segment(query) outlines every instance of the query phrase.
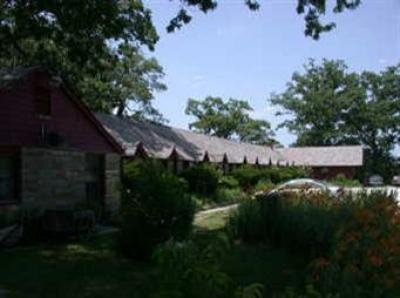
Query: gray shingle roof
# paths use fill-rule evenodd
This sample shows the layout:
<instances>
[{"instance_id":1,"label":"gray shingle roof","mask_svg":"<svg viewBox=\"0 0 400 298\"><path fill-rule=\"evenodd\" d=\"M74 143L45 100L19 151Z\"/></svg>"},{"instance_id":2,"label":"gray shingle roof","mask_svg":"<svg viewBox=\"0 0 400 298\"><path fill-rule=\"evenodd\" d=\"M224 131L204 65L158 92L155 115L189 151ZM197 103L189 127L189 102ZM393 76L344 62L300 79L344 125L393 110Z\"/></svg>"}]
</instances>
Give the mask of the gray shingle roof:
<instances>
[{"instance_id":1,"label":"gray shingle roof","mask_svg":"<svg viewBox=\"0 0 400 298\"><path fill-rule=\"evenodd\" d=\"M127 156L131 156L135 154L138 144L141 144L149 155L156 158L165 159L171 155L174 149L182 160L197 161L203 161L206 152L211 162L222 162L225 155L229 163L243 163L245 156L248 164L254 164L258 159L258 163L266 165L270 163L277 164L278 162L285 163L286 161L280 152L267 146L261 146L237 142L211 136L203 135L186 130L148 123L126 118L122 118L111 115L101 114L96 114L97 117L109 133L125 148L125 152Z\"/></svg>"},{"instance_id":2,"label":"gray shingle roof","mask_svg":"<svg viewBox=\"0 0 400 298\"><path fill-rule=\"evenodd\" d=\"M328 147L302 147L288 148L276 149L292 164L318 167L341 166L363 166L363 150L362 146L330 146Z\"/></svg>"}]
</instances>

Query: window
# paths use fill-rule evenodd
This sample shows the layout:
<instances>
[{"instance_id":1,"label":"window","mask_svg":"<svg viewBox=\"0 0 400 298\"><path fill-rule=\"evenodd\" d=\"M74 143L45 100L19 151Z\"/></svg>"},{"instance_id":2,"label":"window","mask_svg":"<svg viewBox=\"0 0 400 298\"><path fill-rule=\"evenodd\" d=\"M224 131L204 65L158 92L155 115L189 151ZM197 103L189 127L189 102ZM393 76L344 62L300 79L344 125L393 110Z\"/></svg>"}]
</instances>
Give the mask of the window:
<instances>
[{"instance_id":1,"label":"window","mask_svg":"<svg viewBox=\"0 0 400 298\"><path fill-rule=\"evenodd\" d=\"M85 156L86 170L93 176L97 178L103 175L104 169L104 156L101 154L95 154L87 153Z\"/></svg>"},{"instance_id":2,"label":"window","mask_svg":"<svg viewBox=\"0 0 400 298\"><path fill-rule=\"evenodd\" d=\"M98 218L102 217L102 210L104 203L104 195L105 187L104 182L105 162L104 155L98 154L87 153L85 157L85 168L87 173L87 177L85 182L86 188L86 193L87 207L95 211Z\"/></svg>"},{"instance_id":3,"label":"window","mask_svg":"<svg viewBox=\"0 0 400 298\"><path fill-rule=\"evenodd\" d=\"M51 114L51 95L49 90L45 88L38 88L35 93L35 110L37 115L44 116L50 116Z\"/></svg>"},{"instance_id":4,"label":"window","mask_svg":"<svg viewBox=\"0 0 400 298\"><path fill-rule=\"evenodd\" d=\"M11 155L6 155L4 156L0 156L0 202L11 201L15 201L17 198L17 160L15 156Z\"/></svg>"}]
</instances>

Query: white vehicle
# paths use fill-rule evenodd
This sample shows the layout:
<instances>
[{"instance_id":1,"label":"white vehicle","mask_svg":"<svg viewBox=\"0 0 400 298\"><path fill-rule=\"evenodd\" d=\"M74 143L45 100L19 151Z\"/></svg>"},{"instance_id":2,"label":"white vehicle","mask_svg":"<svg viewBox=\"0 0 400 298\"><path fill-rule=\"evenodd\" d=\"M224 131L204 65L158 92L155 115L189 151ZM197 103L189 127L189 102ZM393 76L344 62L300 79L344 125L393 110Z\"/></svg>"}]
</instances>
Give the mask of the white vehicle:
<instances>
[{"instance_id":1,"label":"white vehicle","mask_svg":"<svg viewBox=\"0 0 400 298\"><path fill-rule=\"evenodd\" d=\"M270 192L269 194L277 193L306 191L307 192L325 192L329 194L334 197L336 197L343 193L343 188L332 184L325 183L325 182L313 179L304 178L302 179L294 179L286 182L280 185L275 189Z\"/></svg>"},{"instance_id":2,"label":"white vehicle","mask_svg":"<svg viewBox=\"0 0 400 298\"><path fill-rule=\"evenodd\" d=\"M392 185L394 185L399 186L400 184L400 175L395 175L397 176L393 176L392 181Z\"/></svg>"},{"instance_id":3,"label":"white vehicle","mask_svg":"<svg viewBox=\"0 0 400 298\"><path fill-rule=\"evenodd\" d=\"M368 185L375 186L379 186L383 185L383 178L381 176L377 175L373 175L368 178Z\"/></svg>"}]
</instances>

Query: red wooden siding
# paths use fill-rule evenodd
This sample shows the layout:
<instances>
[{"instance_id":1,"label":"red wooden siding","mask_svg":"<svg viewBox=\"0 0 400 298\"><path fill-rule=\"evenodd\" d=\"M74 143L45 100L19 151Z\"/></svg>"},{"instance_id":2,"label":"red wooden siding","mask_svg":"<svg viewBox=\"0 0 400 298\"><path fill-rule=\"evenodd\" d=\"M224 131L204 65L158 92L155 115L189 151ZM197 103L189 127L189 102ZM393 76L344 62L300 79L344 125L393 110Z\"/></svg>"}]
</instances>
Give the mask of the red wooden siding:
<instances>
[{"instance_id":1,"label":"red wooden siding","mask_svg":"<svg viewBox=\"0 0 400 298\"><path fill-rule=\"evenodd\" d=\"M46 128L48 132L54 132L61 136L63 140L63 147L68 147L84 151L93 152L115 152L116 150L108 138L100 132L98 127L87 117L73 100L63 91L62 87L51 87L49 84L49 74L42 72L33 72L24 78L13 83L13 87L7 87L0 91L0 146L7 145L34 147L41 146L40 135L42 129ZM38 89L43 90L42 88L49 88L51 96L51 117L45 117L38 116L36 112L35 93Z\"/></svg>"},{"instance_id":2,"label":"red wooden siding","mask_svg":"<svg viewBox=\"0 0 400 298\"><path fill-rule=\"evenodd\" d=\"M355 174L355 167L312 167L312 175L314 178L322 180L335 178L336 176L340 174L345 176L345 177L349 179L353 179Z\"/></svg>"}]
</instances>

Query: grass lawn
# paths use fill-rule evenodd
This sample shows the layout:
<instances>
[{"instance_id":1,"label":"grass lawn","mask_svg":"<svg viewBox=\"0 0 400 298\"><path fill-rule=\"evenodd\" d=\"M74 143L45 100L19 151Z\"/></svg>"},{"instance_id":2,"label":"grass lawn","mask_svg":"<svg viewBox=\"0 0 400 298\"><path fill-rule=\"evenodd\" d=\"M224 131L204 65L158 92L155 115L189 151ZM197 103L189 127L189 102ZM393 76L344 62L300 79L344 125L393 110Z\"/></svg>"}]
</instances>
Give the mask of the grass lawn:
<instances>
[{"instance_id":1,"label":"grass lawn","mask_svg":"<svg viewBox=\"0 0 400 298\"><path fill-rule=\"evenodd\" d=\"M230 214L233 211L228 209L229 210L225 210L217 212L212 212L206 213L208 212L198 214L195 218L194 224L196 228L196 229L203 230L211 231L215 230L219 230L225 227L226 223L229 218Z\"/></svg>"},{"instance_id":2,"label":"grass lawn","mask_svg":"<svg viewBox=\"0 0 400 298\"><path fill-rule=\"evenodd\" d=\"M148 278L152 271L151 265L137 263L120 257L113 250L113 238L109 235L104 235L92 240L66 244L46 245L29 248L21 248L0 252L0 289L8 291L7 297L55 297L59 298L70 297L146 297L150 287Z\"/></svg>"},{"instance_id":3,"label":"grass lawn","mask_svg":"<svg viewBox=\"0 0 400 298\"><path fill-rule=\"evenodd\" d=\"M17 248L7 251L0 251L0 298L3 290L7 292L6 297L25 297L38 298L55 297L59 298L104 297L118 298L123 297L148 297L154 287L154 274L156 270L155 265L134 262L121 257L114 251L112 235L103 235L90 240L71 242L62 244L44 245ZM238 285L246 285L257 282L265 284L267 297L271 296L276 290L282 290L287 286L293 286L300 280L304 263L300 258L296 258L272 247L235 244L230 252L222 262L224 270L235 280ZM196 218L197 234L201 229L211 233L224 227L229 211L220 213L212 213Z\"/></svg>"},{"instance_id":4,"label":"grass lawn","mask_svg":"<svg viewBox=\"0 0 400 298\"><path fill-rule=\"evenodd\" d=\"M239 286L245 286L254 283L262 283L265 287L265 297L272 297L276 292L281 291L288 287L292 287L301 286L303 279L303 273L308 261L301 256L297 256L286 252L280 249L267 245L249 245L241 243L235 243L230 252L223 261L223 268L236 282ZM211 232L220 230L224 228L233 209L218 212L206 213L196 217L195 222L195 226L201 231Z\"/></svg>"}]
</instances>

